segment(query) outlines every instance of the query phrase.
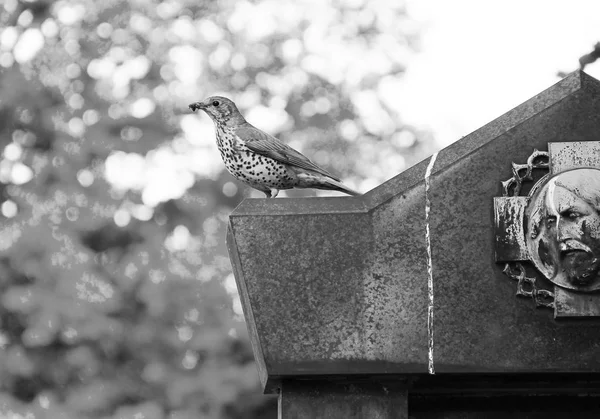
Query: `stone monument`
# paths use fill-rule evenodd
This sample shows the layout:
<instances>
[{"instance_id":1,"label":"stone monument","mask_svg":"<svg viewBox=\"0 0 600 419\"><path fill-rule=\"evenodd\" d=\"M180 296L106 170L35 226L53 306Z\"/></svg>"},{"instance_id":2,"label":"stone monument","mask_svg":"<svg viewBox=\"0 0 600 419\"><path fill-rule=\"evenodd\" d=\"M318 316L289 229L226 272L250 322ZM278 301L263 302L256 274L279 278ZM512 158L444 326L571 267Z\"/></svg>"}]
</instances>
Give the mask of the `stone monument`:
<instances>
[{"instance_id":1,"label":"stone monument","mask_svg":"<svg viewBox=\"0 0 600 419\"><path fill-rule=\"evenodd\" d=\"M228 246L264 391L279 394L280 418L527 418L600 417L600 355L600 82L578 71L480 129L358 198L246 199L230 216Z\"/></svg>"}]
</instances>

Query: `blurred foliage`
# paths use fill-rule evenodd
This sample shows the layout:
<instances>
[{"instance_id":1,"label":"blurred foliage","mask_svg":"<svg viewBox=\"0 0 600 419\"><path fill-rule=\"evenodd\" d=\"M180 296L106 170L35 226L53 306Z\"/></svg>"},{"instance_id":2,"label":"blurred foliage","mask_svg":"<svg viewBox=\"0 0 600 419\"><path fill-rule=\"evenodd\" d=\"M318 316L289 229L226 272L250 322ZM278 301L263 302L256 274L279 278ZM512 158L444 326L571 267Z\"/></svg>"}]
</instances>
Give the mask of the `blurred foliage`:
<instances>
[{"instance_id":1,"label":"blurred foliage","mask_svg":"<svg viewBox=\"0 0 600 419\"><path fill-rule=\"evenodd\" d=\"M392 100L418 32L399 2L353 0L328 2L291 0L239 1L178 1L4 0L0 6L0 218L0 418L244 418L275 417L274 399L262 395L224 242L228 214L249 191L224 172L209 119L187 113L187 104L219 91L236 100L250 121L295 146L360 190L367 190L430 153L431 138L402 124Z\"/></svg>"}]
</instances>

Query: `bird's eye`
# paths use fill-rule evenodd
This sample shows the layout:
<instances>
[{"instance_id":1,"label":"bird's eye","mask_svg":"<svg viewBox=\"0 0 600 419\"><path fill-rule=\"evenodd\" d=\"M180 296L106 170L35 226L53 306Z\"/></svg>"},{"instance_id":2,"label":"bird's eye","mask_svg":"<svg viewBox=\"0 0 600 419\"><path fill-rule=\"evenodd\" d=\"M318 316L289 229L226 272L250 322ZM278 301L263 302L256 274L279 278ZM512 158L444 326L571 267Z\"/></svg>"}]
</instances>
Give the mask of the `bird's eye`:
<instances>
[{"instance_id":1,"label":"bird's eye","mask_svg":"<svg viewBox=\"0 0 600 419\"><path fill-rule=\"evenodd\" d=\"M212 102L212 105L216 107L219 106L220 102L215 100L215 101Z\"/></svg>"}]
</instances>

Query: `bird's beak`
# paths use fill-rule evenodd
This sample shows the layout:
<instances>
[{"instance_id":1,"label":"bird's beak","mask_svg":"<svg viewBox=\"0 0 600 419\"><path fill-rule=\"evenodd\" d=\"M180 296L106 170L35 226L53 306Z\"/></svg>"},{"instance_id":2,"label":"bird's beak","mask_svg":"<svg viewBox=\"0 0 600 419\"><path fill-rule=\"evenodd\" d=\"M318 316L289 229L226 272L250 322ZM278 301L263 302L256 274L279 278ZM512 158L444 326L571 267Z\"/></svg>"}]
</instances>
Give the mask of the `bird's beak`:
<instances>
[{"instance_id":1,"label":"bird's beak","mask_svg":"<svg viewBox=\"0 0 600 419\"><path fill-rule=\"evenodd\" d=\"M190 104L189 107L192 111L195 111L199 109L204 109L206 108L206 104L203 102L197 102Z\"/></svg>"}]
</instances>

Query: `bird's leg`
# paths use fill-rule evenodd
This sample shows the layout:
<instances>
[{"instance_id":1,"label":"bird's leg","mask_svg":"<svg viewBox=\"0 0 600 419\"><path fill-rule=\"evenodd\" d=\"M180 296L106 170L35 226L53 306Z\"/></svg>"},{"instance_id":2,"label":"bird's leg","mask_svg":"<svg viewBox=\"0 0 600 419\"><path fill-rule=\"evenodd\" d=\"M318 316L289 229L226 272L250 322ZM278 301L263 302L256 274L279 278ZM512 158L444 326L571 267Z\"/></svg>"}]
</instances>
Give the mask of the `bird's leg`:
<instances>
[{"instance_id":1,"label":"bird's leg","mask_svg":"<svg viewBox=\"0 0 600 419\"><path fill-rule=\"evenodd\" d=\"M264 192L266 196L266 198L274 198L278 195L279 191L280 190L273 188L268 189L270 190L263 190L263 194Z\"/></svg>"}]
</instances>

